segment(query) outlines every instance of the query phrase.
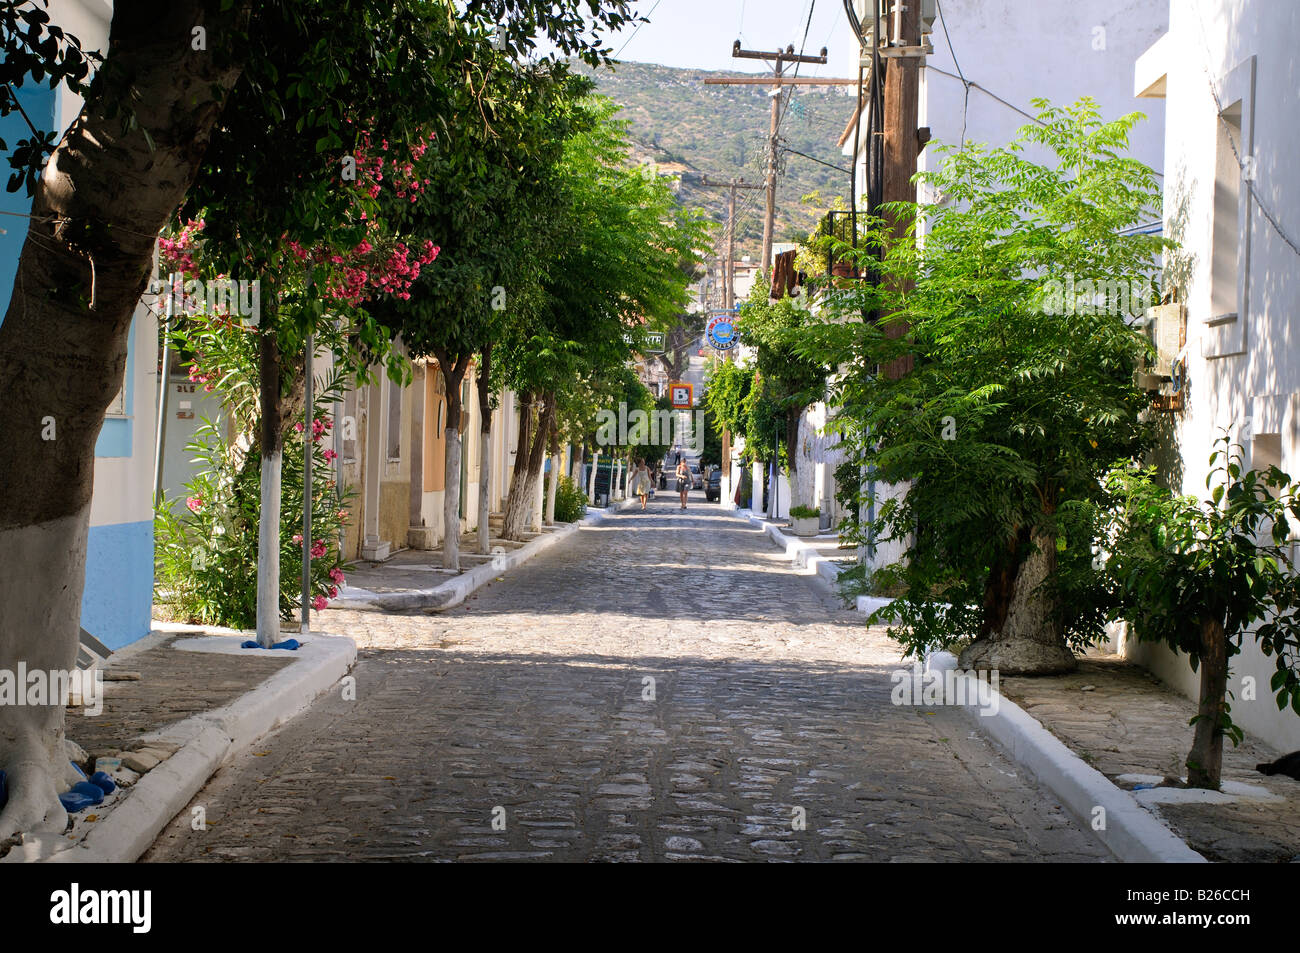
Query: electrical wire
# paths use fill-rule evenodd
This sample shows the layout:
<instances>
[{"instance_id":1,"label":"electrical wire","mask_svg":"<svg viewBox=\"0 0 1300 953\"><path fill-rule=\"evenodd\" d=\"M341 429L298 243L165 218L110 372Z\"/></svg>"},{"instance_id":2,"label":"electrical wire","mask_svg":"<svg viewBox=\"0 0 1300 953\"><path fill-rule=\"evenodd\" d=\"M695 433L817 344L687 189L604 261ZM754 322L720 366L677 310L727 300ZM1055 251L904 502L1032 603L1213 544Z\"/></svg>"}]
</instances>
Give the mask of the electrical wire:
<instances>
[{"instance_id":1,"label":"electrical wire","mask_svg":"<svg viewBox=\"0 0 1300 953\"><path fill-rule=\"evenodd\" d=\"M958 73L958 77L964 85L964 92L961 135L959 148L964 147L964 140L966 131L970 89L971 85L964 76L954 51L940 2L936 0L936 7L947 45Z\"/></svg>"},{"instance_id":2,"label":"electrical wire","mask_svg":"<svg viewBox=\"0 0 1300 953\"><path fill-rule=\"evenodd\" d=\"M613 58L617 60L639 32L640 30L654 13L658 6L662 0L657 0L646 16L637 26L633 33L623 44Z\"/></svg>"},{"instance_id":3,"label":"electrical wire","mask_svg":"<svg viewBox=\"0 0 1300 953\"><path fill-rule=\"evenodd\" d=\"M1224 115L1224 109L1209 66L1213 58L1201 17L1197 15L1198 27L1207 56L1204 66L1204 70L1215 105L1217 118L1226 128L1228 142L1236 163L1243 173L1242 178L1246 184L1249 195L1269 223L1282 240L1295 254L1300 255L1300 245L1288 234L1272 211L1264 202L1255 188L1254 175L1246 175L1246 161L1241 155L1233 138L1231 126Z\"/></svg>"}]
</instances>

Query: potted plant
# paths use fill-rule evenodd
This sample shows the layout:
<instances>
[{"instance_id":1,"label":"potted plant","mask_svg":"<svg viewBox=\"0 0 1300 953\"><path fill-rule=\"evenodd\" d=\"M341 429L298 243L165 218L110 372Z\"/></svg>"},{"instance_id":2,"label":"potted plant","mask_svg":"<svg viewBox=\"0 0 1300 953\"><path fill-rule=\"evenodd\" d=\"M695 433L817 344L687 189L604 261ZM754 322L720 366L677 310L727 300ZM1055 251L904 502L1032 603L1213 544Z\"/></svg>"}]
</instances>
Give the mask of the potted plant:
<instances>
[{"instance_id":1,"label":"potted plant","mask_svg":"<svg viewBox=\"0 0 1300 953\"><path fill-rule=\"evenodd\" d=\"M793 530L796 536L806 537L818 535L820 527L820 509L799 505L791 508L790 513L793 523Z\"/></svg>"}]
</instances>

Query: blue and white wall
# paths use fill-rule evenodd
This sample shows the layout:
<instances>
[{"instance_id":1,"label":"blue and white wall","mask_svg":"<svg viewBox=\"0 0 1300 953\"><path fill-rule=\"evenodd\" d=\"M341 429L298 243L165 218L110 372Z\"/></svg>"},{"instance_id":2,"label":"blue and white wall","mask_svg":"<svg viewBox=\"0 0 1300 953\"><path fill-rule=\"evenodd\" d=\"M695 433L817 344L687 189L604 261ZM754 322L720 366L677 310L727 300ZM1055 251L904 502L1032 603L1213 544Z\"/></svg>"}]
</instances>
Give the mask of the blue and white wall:
<instances>
[{"instance_id":1,"label":"blue and white wall","mask_svg":"<svg viewBox=\"0 0 1300 953\"><path fill-rule=\"evenodd\" d=\"M157 324L149 310L139 305L131 327L122 399L109 409L96 446L96 459L81 626L110 648L117 649L149 633L153 586L152 471L157 385ZM49 9L52 21L79 38L84 48L106 52L112 7L108 0L52 0ZM66 130L80 110L80 99L62 87L52 91L44 84L26 86L19 94L24 108L38 127ZM8 303L26 230L26 219L8 213L0 217L0 286L0 299ZM0 194L0 211L23 216L30 212L30 199L22 192ZM0 121L0 136L11 145L28 134L21 116L11 115Z\"/></svg>"}]
</instances>

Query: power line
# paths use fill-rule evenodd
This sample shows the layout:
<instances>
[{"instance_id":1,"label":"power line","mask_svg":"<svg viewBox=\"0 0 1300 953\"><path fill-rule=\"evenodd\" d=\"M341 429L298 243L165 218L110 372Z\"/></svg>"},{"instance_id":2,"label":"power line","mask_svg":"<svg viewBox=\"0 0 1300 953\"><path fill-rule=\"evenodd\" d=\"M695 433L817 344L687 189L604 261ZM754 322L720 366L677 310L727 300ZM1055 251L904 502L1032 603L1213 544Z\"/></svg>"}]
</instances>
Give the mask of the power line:
<instances>
[{"instance_id":1,"label":"power line","mask_svg":"<svg viewBox=\"0 0 1300 953\"><path fill-rule=\"evenodd\" d=\"M624 43L614 57L616 61L619 57L639 32L641 28L649 19L654 13L661 1L657 0L654 5L646 16L637 26L630 37Z\"/></svg>"},{"instance_id":2,"label":"power line","mask_svg":"<svg viewBox=\"0 0 1300 953\"><path fill-rule=\"evenodd\" d=\"M852 171L823 160L787 146L783 146L783 151L792 153L826 166L842 173L852 175Z\"/></svg>"},{"instance_id":3,"label":"power line","mask_svg":"<svg viewBox=\"0 0 1300 953\"><path fill-rule=\"evenodd\" d=\"M953 49L940 2L936 0L936 7L947 45L958 73L958 77L964 85L964 94L961 137L959 148L964 147L964 139L966 130L969 95L971 85L965 78Z\"/></svg>"},{"instance_id":4,"label":"power line","mask_svg":"<svg viewBox=\"0 0 1300 953\"><path fill-rule=\"evenodd\" d=\"M1224 114L1224 109L1209 67L1212 56L1202 20L1198 14L1198 28L1207 57L1204 69L1217 112L1217 117L1220 123L1224 124L1229 145L1237 165L1242 171L1249 195L1278 235L1295 254L1300 255L1300 245L1288 234L1272 211L1264 202L1255 188L1253 167L1250 175L1246 174L1246 161L1239 152L1232 134L1232 128Z\"/></svg>"}]
</instances>

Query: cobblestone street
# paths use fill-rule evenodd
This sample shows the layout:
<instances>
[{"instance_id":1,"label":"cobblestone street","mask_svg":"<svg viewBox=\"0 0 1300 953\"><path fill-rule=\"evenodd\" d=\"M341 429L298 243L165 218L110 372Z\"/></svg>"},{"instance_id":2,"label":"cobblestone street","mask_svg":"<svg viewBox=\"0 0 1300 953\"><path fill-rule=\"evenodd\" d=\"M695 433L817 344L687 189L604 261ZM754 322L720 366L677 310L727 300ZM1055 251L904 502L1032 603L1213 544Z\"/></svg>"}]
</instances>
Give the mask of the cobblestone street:
<instances>
[{"instance_id":1,"label":"cobblestone street","mask_svg":"<svg viewBox=\"0 0 1300 953\"><path fill-rule=\"evenodd\" d=\"M889 672L899 666L897 646L842 605L815 576L797 573L757 530L696 498L685 513L663 494L647 513L627 511L581 531L449 612L411 615L326 611L321 626L354 637L360 646L354 701L335 690L258 747L223 768L155 843L145 860L452 860L641 861L672 860L1072 861L1109 859L1103 848L1018 768L984 742L961 711L891 706ZM202 806L209 829L191 831L192 808Z\"/></svg>"}]
</instances>

